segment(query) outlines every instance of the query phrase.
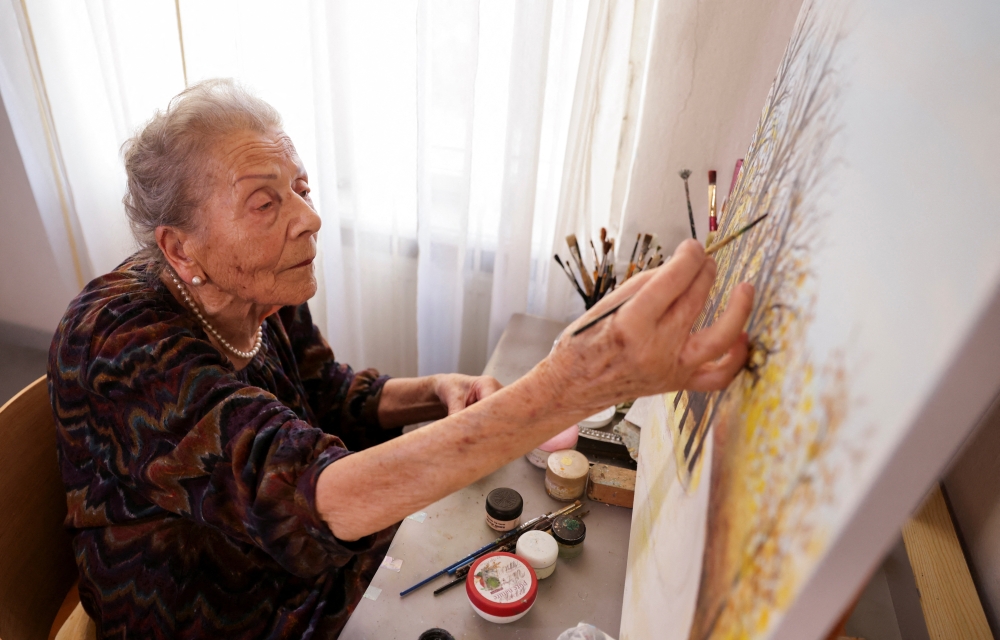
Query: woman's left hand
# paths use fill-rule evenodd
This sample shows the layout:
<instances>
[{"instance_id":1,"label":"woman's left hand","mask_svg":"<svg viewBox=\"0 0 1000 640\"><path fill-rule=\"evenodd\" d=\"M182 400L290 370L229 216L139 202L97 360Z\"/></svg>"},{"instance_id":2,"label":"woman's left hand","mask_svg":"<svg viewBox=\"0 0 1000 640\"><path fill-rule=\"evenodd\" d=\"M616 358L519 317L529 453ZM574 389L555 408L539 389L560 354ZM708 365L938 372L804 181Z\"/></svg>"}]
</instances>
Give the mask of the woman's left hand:
<instances>
[{"instance_id":1,"label":"woman's left hand","mask_svg":"<svg viewBox=\"0 0 1000 640\"><path fill-rule=\"evenodd\" d=\"M494 378L490 376L471 376L459 374L441 374L436 377L435 392L440 400L447 408L448 415L458 412L500 390L503 386Z\"/></svg>"}]
</instances>

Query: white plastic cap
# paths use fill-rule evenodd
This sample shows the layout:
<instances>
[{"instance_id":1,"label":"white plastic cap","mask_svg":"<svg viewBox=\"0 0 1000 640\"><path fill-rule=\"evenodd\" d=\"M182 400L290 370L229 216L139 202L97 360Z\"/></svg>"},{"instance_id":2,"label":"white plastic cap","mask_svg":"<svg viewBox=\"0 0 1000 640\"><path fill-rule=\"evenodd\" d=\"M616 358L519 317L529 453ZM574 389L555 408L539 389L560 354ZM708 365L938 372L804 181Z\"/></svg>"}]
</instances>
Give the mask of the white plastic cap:
<instances>
[{"instance_id":1,"label":"white plastic cap","mask_svg":"<svg viewBox=\"0 0 1000 640\"><path fill-rule=\"evenodd\" d=\"M516 555L526 560L536 570L550 567L555 563L558 556L558 545L550 534L540 531L528 531L521 535L516 544Z\"/></svg>"}]
</instances>

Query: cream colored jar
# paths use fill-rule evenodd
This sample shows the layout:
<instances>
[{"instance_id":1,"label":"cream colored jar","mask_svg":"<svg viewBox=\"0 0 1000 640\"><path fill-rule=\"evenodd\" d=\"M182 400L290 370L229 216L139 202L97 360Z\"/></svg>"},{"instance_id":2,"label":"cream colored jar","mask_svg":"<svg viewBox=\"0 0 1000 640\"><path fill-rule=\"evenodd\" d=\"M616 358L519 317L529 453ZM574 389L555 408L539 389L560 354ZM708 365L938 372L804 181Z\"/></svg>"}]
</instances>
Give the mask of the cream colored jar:
<instances>
[{"instance_id":1,"label":"cream colored jar","mask_svg":"<svg viewBox=\"0 0 1000 640\"><path fill-rule=\"evenodd\" d=\"M549 496L556 500L569 502L578 499L584 494L589 473L589 463L585 455L575 450L563 450L554 452L548 457L545 481L545 487Z\"/></svg>"}]
</instances>

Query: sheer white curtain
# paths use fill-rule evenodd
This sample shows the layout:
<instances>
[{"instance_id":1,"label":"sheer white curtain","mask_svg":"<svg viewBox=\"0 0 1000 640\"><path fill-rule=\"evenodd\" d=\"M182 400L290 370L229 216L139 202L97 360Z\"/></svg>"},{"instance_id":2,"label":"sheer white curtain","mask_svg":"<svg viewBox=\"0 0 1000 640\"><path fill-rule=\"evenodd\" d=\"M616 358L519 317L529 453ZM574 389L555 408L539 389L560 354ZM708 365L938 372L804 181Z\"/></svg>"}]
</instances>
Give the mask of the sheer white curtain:
<instances>
[{"instance_id":1,"label":"sheer white curtain","mask_svg":"<svg viewBox=\"0 0 1000 640\"><path fill-rule=\"evenodd\" d=\"M125 182L118 151L127 136L187 85L208 77L235 77L278 109L307 169L323 222L319 264L320 290L310 307L340 358L359 367L374 366L398 376L456 371L479 373L511 314L526 311L564 319L582 310L561 273L549 271L553 249L564 251L562 238L572 231L587 237L600 226L617 227L630 164L637 89L642 83L644 25L655 0L519 0L512 2L476 2L469 0L369 0L353 2L236 0L90 0L68 3L57 0L0 0L0 87L51 240L67 278L78 282L110 270L133 250L120 202Z\"/></svg>"}]
</instances>

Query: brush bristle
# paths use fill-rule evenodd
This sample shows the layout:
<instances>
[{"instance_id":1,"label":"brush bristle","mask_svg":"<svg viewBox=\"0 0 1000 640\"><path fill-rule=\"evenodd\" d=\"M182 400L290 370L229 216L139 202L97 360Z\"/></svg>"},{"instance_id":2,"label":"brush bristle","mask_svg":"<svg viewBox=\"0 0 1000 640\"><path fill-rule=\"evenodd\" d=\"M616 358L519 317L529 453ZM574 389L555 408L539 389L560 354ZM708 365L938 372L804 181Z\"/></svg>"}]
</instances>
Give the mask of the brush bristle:
<instances>
[{"instance_id":1,"label":"brush bristle","mask_svg":"<svg viewBox=\"0 0 1000 640\"><path fill-rule=\"evenodd\" d=\"M708 173L709 184L716 184L716 176L717 174L715 170L710 170Z\"/></svg>"}]
</instances>

